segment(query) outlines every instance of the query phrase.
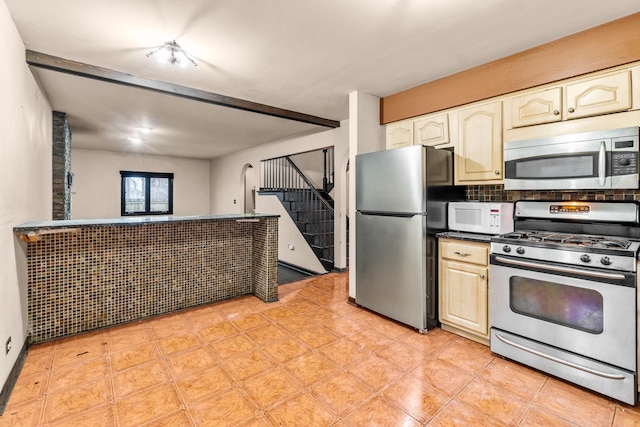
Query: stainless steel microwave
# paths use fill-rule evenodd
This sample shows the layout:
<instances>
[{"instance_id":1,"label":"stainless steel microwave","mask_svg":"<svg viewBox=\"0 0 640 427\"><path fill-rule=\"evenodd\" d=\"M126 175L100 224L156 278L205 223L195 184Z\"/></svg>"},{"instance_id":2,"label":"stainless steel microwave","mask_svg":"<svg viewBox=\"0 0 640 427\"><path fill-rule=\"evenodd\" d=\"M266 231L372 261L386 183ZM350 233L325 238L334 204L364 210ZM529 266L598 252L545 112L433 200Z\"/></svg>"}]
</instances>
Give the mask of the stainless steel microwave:
<instances>
[{"instance_id":1,"label":"stainless steel microwave","mask_svg":"<svg viewBox=\"0 0 640 427\"><path fill-rule=\"evenodd\" d=\"M639 127L629 127L610 130L558 136L554 137L511 142L505 143L504 155L505 161L505 175L504 186L505 190L586 190L609 189L639 189L638 163L639 149Z\"/></svg>"}]
</instances>

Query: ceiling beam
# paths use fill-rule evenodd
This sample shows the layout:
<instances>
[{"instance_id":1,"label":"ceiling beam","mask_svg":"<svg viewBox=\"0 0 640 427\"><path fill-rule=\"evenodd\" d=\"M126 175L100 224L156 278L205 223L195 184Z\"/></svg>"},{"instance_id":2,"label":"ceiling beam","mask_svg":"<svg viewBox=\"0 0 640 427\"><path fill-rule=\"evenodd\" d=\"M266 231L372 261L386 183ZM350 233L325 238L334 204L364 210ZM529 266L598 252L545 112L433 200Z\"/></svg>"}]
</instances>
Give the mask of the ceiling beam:
<instances>
[{"instance_id":1,"label":"ceiling beam","mask_svg":"<svg viewBox=\"0 0 640 427\"><path fill-rule=\"evenodd\" d=\"M210 92L170 83L143 78L126 73L95 66L50 55L26 49L26 62L31 66L122 85L155 91L196 101L207 103L300 122L332 128L340 127L340 122L289 110Z\"/></svg>"}]
</instances>

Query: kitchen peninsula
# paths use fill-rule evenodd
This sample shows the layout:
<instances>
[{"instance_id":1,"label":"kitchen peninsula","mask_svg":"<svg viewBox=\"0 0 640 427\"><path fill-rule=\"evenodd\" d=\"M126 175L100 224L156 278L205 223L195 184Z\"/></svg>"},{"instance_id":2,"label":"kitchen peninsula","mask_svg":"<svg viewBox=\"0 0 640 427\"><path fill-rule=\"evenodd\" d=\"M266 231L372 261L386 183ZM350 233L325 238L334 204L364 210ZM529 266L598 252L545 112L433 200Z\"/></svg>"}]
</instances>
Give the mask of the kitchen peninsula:
<instances>
[{"instance_id":1,"label":"kitchen peninsula","mask_svg":"<svg viewBox=\"0 0 640 427\"><path fill-rule=\"evenodd\" d=\"M24 266L19 272L21 281L27 288L28 324L31 343L49 340L239 296L252 294L266 302L277 301L277 249L278 215L254 214L235 215L138 217L99 220L76 220L29 222L13 228L22 251Z\"/></svg>"}]
</instances>

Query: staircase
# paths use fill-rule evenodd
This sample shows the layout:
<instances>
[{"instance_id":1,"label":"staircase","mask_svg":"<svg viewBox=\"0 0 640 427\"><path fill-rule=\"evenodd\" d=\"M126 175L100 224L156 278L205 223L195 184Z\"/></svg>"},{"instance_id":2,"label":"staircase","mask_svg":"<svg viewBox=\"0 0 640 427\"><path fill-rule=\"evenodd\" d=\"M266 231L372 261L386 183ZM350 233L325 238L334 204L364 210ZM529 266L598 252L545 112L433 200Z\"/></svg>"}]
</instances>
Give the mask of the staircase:
<instances>
[{"instance_id":1,"label":"staircase","mask_svg":"<svg viewBox=\"0 0 640 427\"><path fill-rule=\"evenodd\" d=\"M277 196L280 201L320 262L327 271L333 270L334 264L334 217L333 200L329 194L333 186L333 174L327 175L326 159L328 153L325 152L325 165L322 189L317 189L291 159L290 155L262 161L262 181L260 191L261 195L269 194Z\"/></svg>"}]
</instances>

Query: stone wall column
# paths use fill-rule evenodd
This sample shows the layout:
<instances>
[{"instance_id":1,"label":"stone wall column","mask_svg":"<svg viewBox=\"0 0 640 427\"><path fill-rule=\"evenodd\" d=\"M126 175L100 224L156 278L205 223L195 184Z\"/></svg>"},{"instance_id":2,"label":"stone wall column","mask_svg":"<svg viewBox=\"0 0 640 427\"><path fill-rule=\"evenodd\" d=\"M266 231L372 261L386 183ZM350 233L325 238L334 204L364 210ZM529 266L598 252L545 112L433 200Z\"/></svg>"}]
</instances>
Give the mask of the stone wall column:
<instances>
[{"instance_id":1,"label":"stone wall column","mask_svg":"<svg viewBox=\"0 0 640 427\"><path fill-rule=\"evenodd\" d=\"M53 111L52 154L52 189L53 195L52 218L55 220L60 220L71 219L71 130L65 113Z\"/></svg>"}]
</instances>

